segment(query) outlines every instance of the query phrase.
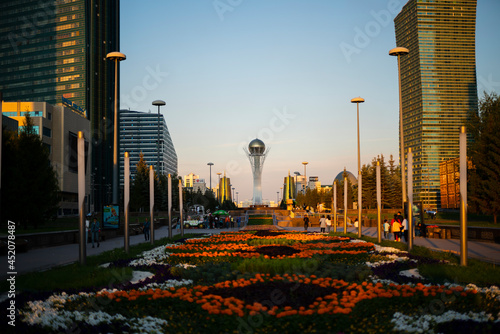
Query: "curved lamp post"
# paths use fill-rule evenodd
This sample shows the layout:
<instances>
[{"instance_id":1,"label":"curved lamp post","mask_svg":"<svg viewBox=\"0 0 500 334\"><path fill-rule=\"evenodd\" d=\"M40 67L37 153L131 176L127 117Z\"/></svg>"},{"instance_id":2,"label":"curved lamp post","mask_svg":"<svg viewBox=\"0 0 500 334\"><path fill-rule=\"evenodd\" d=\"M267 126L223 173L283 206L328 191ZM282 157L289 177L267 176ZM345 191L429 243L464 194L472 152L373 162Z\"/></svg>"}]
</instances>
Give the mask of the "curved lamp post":
<instances>
[{"instance_id":1,"label":"curved lamp post","mask_svg":"<svg viewBox=\"0 0 500 334\"><path fill-rule=\"evenodd\" d=\"M158 129L157 148L157 171L159 175L162 174L160 168L160 107L165 105L166 104L165 101L161 100L156 100L152 102L152 105L157 106L158 106Z\"/></svg>"},{"instance_id":2,"label":"curved lamp post","mask_svg":"<svg viewBox=\"0 0 500 334\"><path fill-rule=\"evenodd\" d=\"M402 47L397 47L389 50L389 55L393 56L397 56L398 62L398 69L399 91L399 114L400 122L399 126L400 130L400 159L401 167L402 189L402 202L403 208L406 201L407 196L406 191L406 185L405 166L404 149L403 126L402 102L401 83L400 58L400 56L405 55L409 53L409 49Z\"/></svg>"},{"instance_id":3,"label":"curved lamp post","mask_svg":"<svg viewBox=\"0 0 500 334\"><path fill-rule=\"evenodd\" d=\"M111 52L106 55L106 58L115 62L115 86L114 99L115 97L114 106L114 125L113 148L113 190L112 192L113 196L112 201L114 205L118 205L119 200L118 191L118 96L118 62L126 59L125 54L115 51L116 52Z\"/></svg>"},{"instance_id":4,"label":"curved lamp post","mask_svg":"<svg viewBox=\"0 0 500 334\"><path fill-rule=\"evenodd\" d=\"M358 97L356 98L351 99L351 103L356 103L357 107L357 140L358 148L357 146L358 160L358 237L361 237L362 233L361 222L362 222L361 218L362 204L362 180L360 164L360 141L359 118L359 104L365 102L364 98Z\"/></svg>"}]
</instances>

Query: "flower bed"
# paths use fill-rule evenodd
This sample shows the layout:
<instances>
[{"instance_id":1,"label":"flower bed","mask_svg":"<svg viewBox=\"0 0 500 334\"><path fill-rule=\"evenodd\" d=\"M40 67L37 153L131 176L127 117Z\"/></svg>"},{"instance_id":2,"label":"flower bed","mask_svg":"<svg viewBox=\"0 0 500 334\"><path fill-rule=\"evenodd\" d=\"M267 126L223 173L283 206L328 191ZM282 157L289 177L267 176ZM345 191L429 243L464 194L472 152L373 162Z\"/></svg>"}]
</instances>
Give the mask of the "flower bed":
<instances>
[{"instance_id":1,"label":"flower bed","mask_svg":"<svg viewBox=\"0 0 500 334\"><path fill-rule=\"evenodd\" d=\"M300 333L309 332L330 333L401 332L452 333L469 332L472 327L478 333L498 332L500 328L500 290L496 287L482 288L472 285L464 286L450 283L432 284L418 274L419 265L440 262L411 255L393 248L382 247L358 240L315 233L279 232L260 231L253 233L225 233L194 239L186 239L183 243L166 245L143 253L140 258L106 264L109 269L131 266L143 272L144 277L151 276L141 281L78 293L57 293L45 299L29 301L23 305L19 313L22 324L16 329L28 332L54 332L78 330L83 333L107 332L188 333Z\"/></svg>"}]
</instances>

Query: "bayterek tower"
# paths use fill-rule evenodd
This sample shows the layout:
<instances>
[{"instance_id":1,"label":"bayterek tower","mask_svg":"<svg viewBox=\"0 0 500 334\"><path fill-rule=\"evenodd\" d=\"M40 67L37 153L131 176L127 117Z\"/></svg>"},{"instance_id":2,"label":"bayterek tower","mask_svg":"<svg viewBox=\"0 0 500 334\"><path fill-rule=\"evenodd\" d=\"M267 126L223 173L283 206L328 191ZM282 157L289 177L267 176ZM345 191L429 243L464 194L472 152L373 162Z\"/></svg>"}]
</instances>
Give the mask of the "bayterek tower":
<instances>
[{"instance_id":1,"label":"bayterek tower","mask_svg":"<svg viewBox=\"0 0 500 334\"><path fill-rule=\"evenodd\" d=\"M262 171L264 161L268 152L264 143L264 142L259 139L254 139L249 143L248 150L245 150L250 162L252 168L253 178L253 205L262 205L262 185L261 187Z\"/></svg>"}]
</instances>

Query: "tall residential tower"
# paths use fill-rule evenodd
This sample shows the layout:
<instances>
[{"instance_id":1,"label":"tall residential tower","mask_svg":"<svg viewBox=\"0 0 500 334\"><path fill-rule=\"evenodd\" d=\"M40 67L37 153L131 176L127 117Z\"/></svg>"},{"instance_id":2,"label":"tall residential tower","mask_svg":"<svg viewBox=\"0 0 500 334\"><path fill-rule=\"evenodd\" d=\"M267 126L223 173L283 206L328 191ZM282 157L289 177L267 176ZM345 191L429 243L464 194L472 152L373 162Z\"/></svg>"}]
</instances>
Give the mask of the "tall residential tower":
<instances>
[{"instance_id":1,"label":"tall residential tower","mask_svg":"<svg viewBox=\"0 0 500 334\"><path fill-rule=\"evenodd\" d=\"M160 163L159 170L159 174L177 174L178 163L177 162L177 155L166 123L163 115L158 116L157 114L126 110L120 110L120 147L119 151L120 169L120 184L123 184L124 166L124 153L129 151L130 161L130 171L133 179L136 172L136 166L140 159L140 153L143 153L144 159L148 165L156 166L159 152L159 159ZM159 137L159 147L158 144L158 128L160 128Z\"/></svg>"},{"instance_id":2,"label":"tall residential tower","mask_svg":"<svg viewBox=\"0 0 500 334\"><path fill-rule=\"evenodd\" d=\"M408 48L409 54L401 57L401 74L404 148L405 154L411 146L413 154L413 177L414 201L422 201L425 209L440 207L440 185L439 162L456 157L459 153L459 127L464 124L469 110L477 110L478 104L476 74L475 43L476 0L409 0L395 19L396 46Z\"/></svg>"}]
</instances>

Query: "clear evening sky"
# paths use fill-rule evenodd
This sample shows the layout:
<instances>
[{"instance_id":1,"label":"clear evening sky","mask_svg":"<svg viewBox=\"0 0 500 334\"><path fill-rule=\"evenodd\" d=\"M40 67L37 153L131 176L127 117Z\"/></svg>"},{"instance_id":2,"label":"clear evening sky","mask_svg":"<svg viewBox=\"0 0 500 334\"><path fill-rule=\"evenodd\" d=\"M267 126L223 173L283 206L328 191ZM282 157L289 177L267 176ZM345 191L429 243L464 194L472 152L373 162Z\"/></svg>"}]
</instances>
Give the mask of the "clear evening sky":
<instances>
[{"instance_id":1,"label":"clear evening sky","mask_svg":"<svg viewBox=\"0 0 500 334\"><path fill-rule=\"evenodd\" d=\"M397 59L388 55L388 51L395 46L394 19L407 0L219 0L168 0L121 0L121 50L128 58L121 64L121 108L156 113L158 108L151 105L152 100L161 99L167 102L160 110L166 119L178 156L178 172L182 176L192 172L209 181L208 162L212 162L212 186L217 183L217 173L225 170L241 200L252 199L252 176L249 162L242 149L256 136L271 148L263 168L263 198L275 201L285 176L295 171L304 172L302 161L308 161L307 176L318 176L322 184L331 184L334 178L344 167L357 174L356 105L349 102L358 95L366 100L360 106L361 164L369 164L374 157L383 153L387 161L392 153L397 163L399 158ZM479 97L483 97L483 91L500 93L500 19L500 0L478 0L476 35L476 59Z\"/></svg>"}]
</instances>

